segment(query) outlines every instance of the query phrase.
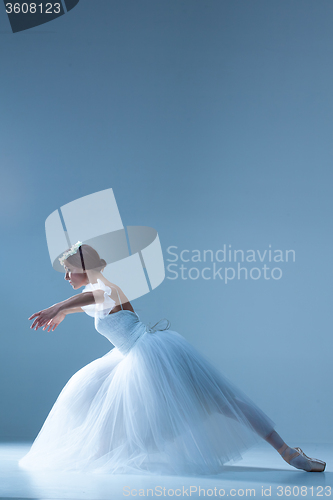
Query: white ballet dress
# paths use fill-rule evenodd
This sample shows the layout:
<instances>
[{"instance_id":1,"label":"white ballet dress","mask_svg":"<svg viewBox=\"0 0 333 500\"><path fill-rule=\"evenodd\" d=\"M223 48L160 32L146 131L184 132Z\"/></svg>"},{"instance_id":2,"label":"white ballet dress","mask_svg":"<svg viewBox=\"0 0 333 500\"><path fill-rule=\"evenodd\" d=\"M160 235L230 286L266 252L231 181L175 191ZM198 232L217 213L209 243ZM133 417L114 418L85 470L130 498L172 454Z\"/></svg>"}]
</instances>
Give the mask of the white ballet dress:
<instances>
[{"instance_id":1,"label":"white ballet dress","mask_svg":"<svg viewBox=\"0 0 333 500\"><path fill-rule=\"evenodd\" d=\"M95 317L95 329L115 346L108 353L85 366L72 376L59 395L30 450L19 462L20 467L29 470L49 470L112 474L138 474L205 475L223 472L223 463L242 458L241 453L272 431L275 425L251 400L236 387L179 333L162 327L160 322L151 329L146 326L135 312L124 310L109 314L116 303L110 297L111 289L100 280L95 284L89 284L82 292L100 289L104 291L105 301L101 304L86 306L82 308L90 315Z\"/></svg>"}]
</instances>

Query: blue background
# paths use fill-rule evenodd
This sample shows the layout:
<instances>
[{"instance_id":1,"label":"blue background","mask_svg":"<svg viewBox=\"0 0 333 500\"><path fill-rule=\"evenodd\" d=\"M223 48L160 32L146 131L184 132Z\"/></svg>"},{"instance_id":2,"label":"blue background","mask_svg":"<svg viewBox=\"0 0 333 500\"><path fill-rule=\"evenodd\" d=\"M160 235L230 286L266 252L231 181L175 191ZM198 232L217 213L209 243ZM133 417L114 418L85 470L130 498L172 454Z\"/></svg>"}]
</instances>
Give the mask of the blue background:
<instances>
[{"instance_id":1,"label":"blue background","mask_svg":"<svg viewBox=\"0 0 333 500\"><path fill-rule=\"evenodd\" d=\"M171 272L157 289L132 303L144 322L155 322L164 316L170 319L172 329L181 333L263 409L277 424L276 429L291 446L309 442L332 442L332 258L332 173L333 3L328 0L251 0L164 0L81 1L71 12L43 26L12 35L4 6L0 5L1 116L0 125L0 194L2 287L0 440L33 440L64 385L75 371L110 350L110 344L95 332L92 319L85 315L70 315L53 334L29 330L28 316L72 295L68 283L50 267L43 222L52 211L73 200L112 186L124 225L145 225L157 228L167 265L169 245L190 250L219 249L230 244L233 249L295 249L296 262L280 263L284 274L280 280L234 280L226 284L219 279L171 279Z\"/></svg>"}]
</instances>

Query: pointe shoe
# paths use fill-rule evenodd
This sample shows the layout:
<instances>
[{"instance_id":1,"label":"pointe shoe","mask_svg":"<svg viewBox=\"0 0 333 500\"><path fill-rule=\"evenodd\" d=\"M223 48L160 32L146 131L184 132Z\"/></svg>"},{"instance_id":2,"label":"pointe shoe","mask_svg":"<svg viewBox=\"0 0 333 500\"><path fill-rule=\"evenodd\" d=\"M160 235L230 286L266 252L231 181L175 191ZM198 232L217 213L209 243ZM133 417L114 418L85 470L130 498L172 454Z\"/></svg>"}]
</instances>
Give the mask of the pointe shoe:
<instances>
[{"instance_id":1,"label":"pointe shoe","mask_svg":"<svg viewBox=\"0 0 333 500\"><path fill-rule=\"evenodd\" d=\"M289 446L285 444L278 450L277 450L284 460L289 464L296 468L304 470L310 472L324 472L326 465L326 463L317 459L311 458L306 455L298 446L292 454L288 450Z\"/></svg>"},{"instance_id":2,"label":"pointe shoe","mask_svg":"<svg viewBox=\"0 0 333 500\"><path fill-rule=\"evenodd\" d=\"M320 460L308 457L302 450L301 448L297 447L294 449L298 451L297 452L309 461L311 466L311 472L322 472L325 470L326 464L325 462Z\"/></svg>"}]
</instances>

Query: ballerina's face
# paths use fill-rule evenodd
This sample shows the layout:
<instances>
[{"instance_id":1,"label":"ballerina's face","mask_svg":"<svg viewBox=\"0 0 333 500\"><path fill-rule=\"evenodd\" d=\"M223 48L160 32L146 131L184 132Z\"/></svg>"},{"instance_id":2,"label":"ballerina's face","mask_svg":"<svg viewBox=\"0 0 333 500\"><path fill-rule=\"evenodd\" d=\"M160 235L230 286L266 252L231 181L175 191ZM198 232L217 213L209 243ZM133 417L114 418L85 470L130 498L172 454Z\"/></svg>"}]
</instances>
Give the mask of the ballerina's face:
<instances>
[{"instance_id":1,"label":"ballerina's face","mask_svg":"<svg viewBox=\"0 0 333 500\"><path fill-rule=\"evenodd\" d=\"M83 286L85 286L89 283L86 273L82 272L82 270L74 267L67 263L65 263L65 277L64 279L70 283L75 290Z\"/></svg>"}]
</instances>

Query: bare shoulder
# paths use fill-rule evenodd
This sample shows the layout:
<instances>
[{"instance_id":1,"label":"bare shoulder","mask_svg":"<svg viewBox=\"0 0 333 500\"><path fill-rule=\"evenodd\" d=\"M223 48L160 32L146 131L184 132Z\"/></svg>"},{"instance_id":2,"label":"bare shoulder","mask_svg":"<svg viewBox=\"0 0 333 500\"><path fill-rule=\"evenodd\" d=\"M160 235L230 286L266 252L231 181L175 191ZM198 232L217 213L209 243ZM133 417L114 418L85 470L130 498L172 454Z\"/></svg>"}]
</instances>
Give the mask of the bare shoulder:
<instances>
[{"instance_id":1,"label":"bare shoulder","mask_svg":"<svg viewBox=\"0 0 333 500\"><path fill-rule=\"evenodd\" d=\"M111 297L116 303L116 305L114 309L114 313L116 310L121 309L120 303L121 304L122 304L124 309L128 309L134 312L134 310L131 304L126 296L120 287L114 283L113 283L109 281L105 278L103 276L103 281L105 285L111 288ZM118 296L119 293L119 298Z\"/></svg>"},{"instance_id":2,"label":"bare shoulder","mask_svg":"<svg viewBox=\"0 0 333 500\"><path fill-rule=\"evenodd\" d=\"M105 278L104 277L103 281L106 286L110 287L112 291L114 291L118 292L120 296L126 297L124 293L120 287L114 283L111 282Z\"/></svg>"}]
</instances>

